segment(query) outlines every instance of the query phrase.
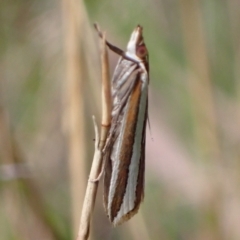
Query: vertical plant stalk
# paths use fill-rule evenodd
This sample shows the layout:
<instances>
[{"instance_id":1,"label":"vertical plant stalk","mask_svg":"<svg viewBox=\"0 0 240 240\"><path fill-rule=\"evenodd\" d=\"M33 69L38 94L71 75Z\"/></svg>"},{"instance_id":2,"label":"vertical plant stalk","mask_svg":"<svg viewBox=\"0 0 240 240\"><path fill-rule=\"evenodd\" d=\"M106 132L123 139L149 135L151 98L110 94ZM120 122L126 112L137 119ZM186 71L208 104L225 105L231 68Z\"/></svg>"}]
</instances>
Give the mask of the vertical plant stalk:
<instances>
[{"instance_id":1,"label":"vertical plant stalk","mask_svg":"<svg viewBox=\"0 0 240 240\"><path fill-rule=\"evenodd\" d=\"M86 183L86 143L84 109L84 94L83 71L82 55L83 25L83 16L86 16L84 7L82 1L74 0L63 0L63 12L65 44L66 62L66 76L64 88L65 94L64 93L65 110L63 115L63 119L67 126L68 148L68 160L71 196L72 212L72 218L74 237L77 234L79 222L79 212L80 214Z\"/></svg>"},{"instance_id":2,"label":"vertical plant stalk","mask_svg":"<svg viewBox=\"0 0 240 240\"><path fill-rule=\"evenodd\" d=\"M104 148L107 137L110 127L111 121L112 101L111 88L109 72L109 62L107 49L106 42L105 33L103 33L103 38L101 38L101 56L102 76L102 113L101 130L101 134L100 138L99 149L101 150Z\"/></svg>"},{"instance_id":3,"label":"vertical plant stalk","mask_svg":"<svg viewBox=\"0 0 240 240\"><path fill-rule=\"evenodd\" d=\"M219 187L218 177L221 170L221 160L222 156L221 154L217 128L217 118L213 92L210 76L210 70L207 53L206 44L203 27L203 18L199 1L195 0L181 0L180 2L183 30L187 56L189 65L188 87L192 103L192 109L195 119L195 124L196 136L200 151L202 155L202 160L206 159L205 164L208 170L206 173L210 184L213 184L212 193L212 197L202 211L204 217L208 220L211 215L211 224L207 223L204 228L208 235L210 232L211 239L222 240L222 231L219 213L219 204L221 204L222 198L222 190L220 185ZM214 180L212 176L215 176Z\"/></svg>"},{"instance_id":4,"label":"vertical plant stalk","mask_svg":"<svg viewBox=\"0 0 240 240\"><path fill-rule=\"evenodd\" d=\"M204 158L214 160L220 160L220 145L218 140L216 111L215 107L213 94L209 71L209 67L205 39L203 29L203 23L199 5L197 0L190 1L186 0L181 0L180 5L184 38L186 49L187 58L189 65L189 75L188 86L192 102L192 108L195 119L195 125L197 140L203 154Z\"/></svg>"},{"instance_id":5,"label":"vertical plant stalk","mask_svg":"<svg viewBox=\"0 0 240 240\"><path fill-rule=\"evenodd\" d=\"M109 77L109 73L108 56L105 41L105 34L101 40L101 51L102 73L102 113L101 130L101 134L99 138L98 129L94 117L93 117L95 133L95 150L87 187L84 202L83 204L81 217L78 236L77 240L87 240L89 236L91 218L94 208L97 190L98 188L98 181L93 181L98 178L102 168L102 150L105 144L111 121L111 108L112 104L111 99L111 91Z\"/></svg>"}]
</instances>

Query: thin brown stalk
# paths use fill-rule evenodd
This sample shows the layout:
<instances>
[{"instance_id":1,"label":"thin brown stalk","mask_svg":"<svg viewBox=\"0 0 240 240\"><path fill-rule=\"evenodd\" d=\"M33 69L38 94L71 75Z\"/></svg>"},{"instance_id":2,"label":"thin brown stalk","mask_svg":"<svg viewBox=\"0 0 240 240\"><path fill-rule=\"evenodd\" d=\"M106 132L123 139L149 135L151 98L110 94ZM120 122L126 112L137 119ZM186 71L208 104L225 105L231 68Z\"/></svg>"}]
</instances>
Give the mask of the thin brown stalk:
<instances>
[{"instance_id":1,"label":"thin brown stalk","mask_svg":"<svg viewBox=\"0 0 240 240\"><path fill-rule=\"evenodd\" d=\"M109 71L109 64L107 51L105 41L105 34L103 34L103 38L101 42L101 55L102 75L102 113L101 132L100 143L99 148L102 150L105 144L105 143L110 126L111 120L111 111L112 107L111 92L111 88L109 78L110 80Z\"/></svg>"},{"instance_id":2,"label":"thin brown stalk","mask_svg":"<svg viewBox=\"0 0 240 240\"><path fill-rule=\"evenodd\" d=\"M64 87L64 91L63 100L65 104L65 110L63 114L63 119L66 124L67 129L66 129L68 140L68 158L69 172L71 196L72 212L72 220L74 236L75 236L78 230L79 220L79 215L83 201L86 182L86 142L84 108L84 83L82 55L83 37L83 26L84 16L86 16L84 6L82 2L77 0L63 0L63 15L65 44L66 76Z\"/></svg>"},{"instance_id":3,"label":"thin brown stalk","mask_svg":"<svg viewBox=\"0 0 240 240\"><path fill-rule=\"evenodd\" d=\"M204 158L214 160L220 160L220 147L217 130L217 119L211 80L209 70L209 65L206 47L206 43L204 33L202 16L201 15L200 6L197 0L180 0L180 6L184 38L186 49L187 58L189 65L188 87L192 102L192 109L194 116L195 123L196 137Z\"/></svg>"},{"instance_id":4,"label":"thin brown stalk","mask_svg":"<svg viewBox=\"0 0 240 240\"><path fill-rule=\"evenodd\" d=\"M111 116L111 94L109 76L108 57L105 42L105 37L104 35L101 41L102 49L101 59L102 65L102 111L101 132L101 136L99 137L98 129L94 118L93 117L94 122L95 136L95 151L94 155L88 183L85 196L84 202L83 204L81 217L78 236L77 240L87 240L89 236L90 226L91 217L94 209L95 200L98 187L98 181L95 181L101 173L102 165L102 150L105 144L108 132L110 126Z\"/></svg>"},{"instance_id":5,"label":"thin brown stalk","mask_svg":"<svg viewBox=\"0 0 240 240\"><path fill-rule=\"evenodd\" d=\"M92 181L97 178L101 171L102 161L102 153L98 146L99 146L99 135L97 125L95 119L95 117L93 117L94 126L95 132L95 151L92 165L89 177L89 179L87 187L83 204L80 222L79 231L78 235L77 240L83 240L88 239L89 236L90 226L91 217L94 209L95 202L98 186L98 181Z\"/></svg>"},{"instance_id":6,"label":"thin brown stalk","mask_svg":"<svg viewBox=\"0 0 240 240\"><path fill-rule=\"evenodd\" d=\"M196 138L202 159L205 160L206 165L211 167L207 169L210 170L209 178L209 182L214 185L211 201L205 207L202 212L206 218L211 215L214 220L211 227L211 239L223 239L221 229L219 218L219 207L222 200L221 191L222 193L221 187L218 183L218 177L221 170L221 161L222 155L220 149L220 145L218 135L218 124L214 99L214 95L210 75L210 68L208 60L206 45L206 41L204 33L204 22L199 1L195 0L181 0L180 3L183 31L184 31L184 38L186 49L186 53L189 66L188 86L192 104L192 111L194 115L195 124ZM209 224L204 226L208 232L210 229ZM216 177L213 180L212 176Z\"/></svg>"}]
</instances>

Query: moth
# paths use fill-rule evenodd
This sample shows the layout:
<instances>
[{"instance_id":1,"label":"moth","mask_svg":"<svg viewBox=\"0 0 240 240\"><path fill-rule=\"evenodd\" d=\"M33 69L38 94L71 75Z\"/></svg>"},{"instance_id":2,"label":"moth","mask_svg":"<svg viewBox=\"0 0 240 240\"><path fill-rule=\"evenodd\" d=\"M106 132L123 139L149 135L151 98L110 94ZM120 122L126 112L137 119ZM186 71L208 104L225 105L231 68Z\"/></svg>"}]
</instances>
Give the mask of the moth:
<instances>
[{"instance_id":1,"label":"moth","mask_svg":"<svg viewBox=\"0 0 240 240\"><path fill-rule=\"evenodd\" d=\"M111 83L112 97L112 104L113 102L111 125L105 147L103 153L103 160L105 164L104 171L104 206L110 220L114 226L118 225L131 218L138 210L141 202L144 196L144 180L145 156L146 123L148 114L148 93L149 75L148 52L143 39L143 29L139 24L133 31L127 46L126 52L120 49L106 41L107 46L113 51L118 54L120 58L114 72Z\"/></svg>"}]
</instances>

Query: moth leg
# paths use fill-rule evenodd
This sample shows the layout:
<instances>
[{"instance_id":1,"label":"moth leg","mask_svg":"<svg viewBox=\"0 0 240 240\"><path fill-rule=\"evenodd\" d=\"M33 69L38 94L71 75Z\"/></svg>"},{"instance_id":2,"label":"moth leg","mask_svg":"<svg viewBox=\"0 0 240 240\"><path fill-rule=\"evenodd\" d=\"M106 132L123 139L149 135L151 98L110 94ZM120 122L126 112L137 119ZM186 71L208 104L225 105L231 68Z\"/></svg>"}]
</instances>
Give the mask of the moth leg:
<instances>
[{"instance_id":1,"label":"moth leg","mask_svg":"<svg viewBox=\"0 0 240 240\"><path fill-rule=\"evenodd\" d=\"M113 45L107 41L106 40L106 44L112 51L121 56L125 59L131 61L135 63L137 63L139 62L127 56L125 52L117 47ZM102 32L100 31L99 27L95 22L94 26L97 31L100 38L104 37L103 36Z\"/></svg>"},{"instance_id":2,"label":"moth leg","mask_svg":"<svg viewBox=\"0 0 240 240\"><path fill-rule=\"evenodd\" d=\"M98 182L101 178L104 172L106 165L106 159L103 155L103 161L102 165L101 170L97 178L93 179L89 179L90 182L94 183Z\"/></svg>"},{"instance_id":3,"label":"moth leg","mask_svg":"<svg viewBox=\"0 0 240 240\"><path fill-rule=\"evenodd\" d=\"M90 182L94 183L98 182L101 178L104 172L104 165L106 164L103 164L101 171L98 176L97 178L93 179L89 179Z\"/></svg>"}]
</instances>

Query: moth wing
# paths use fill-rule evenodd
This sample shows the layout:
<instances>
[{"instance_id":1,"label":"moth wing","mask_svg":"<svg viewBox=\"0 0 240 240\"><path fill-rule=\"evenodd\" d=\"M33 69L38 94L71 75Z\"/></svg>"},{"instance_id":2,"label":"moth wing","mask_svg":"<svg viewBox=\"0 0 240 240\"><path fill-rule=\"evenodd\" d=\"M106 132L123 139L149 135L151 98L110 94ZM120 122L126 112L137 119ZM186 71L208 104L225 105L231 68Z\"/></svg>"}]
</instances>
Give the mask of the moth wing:
<instances>
[{"instance_id":1,"label":"moth wing","mask_svg":"<svg viewBox=\"0 0 240 240\"><path fill-rule=\"evenodd\" d=\"M107 213L107 211L109 190L112 173L112 167L113 161L112 163L111 156L112 152L111 150L115 142L118 137L120 132L121 124L125 116L125 109L127 101L133 90L135 83L137 79L137 70L136 72L137 65L127 60L120 58L117 66L114 73L112 83L113 106L112 115L111 128L110 128L104 154L103 160L105 164L104 183L104 206ZM128 69L128 71L125 70Z\"/></svg>"},{"instance_id":2,"label":"moth wing","mask_svg":"<svg viewBox=\"0 0 240 240\"><path fill-rule=\"evenodd\" d=\"M115 226L127 220L136 213L143 197L144 172L145 150L145 140L147 105L147 86L145 85L144 90L145 96L142 95L143 83L140 77L141 73L138 71L134 74L134 78L128 78L132 82L131 86L126 92L127 96L123 95L120 97L126 97L127 102L119 106L114 105L118 111L113 111L116 122L113 121L110 132L111 138L109 149L106 156L106 170L104 180L104 196L105 208L111 221L112 221ZM139 122L140 124L140 130L136 132Z\"/></svg>"}]
</instances>

